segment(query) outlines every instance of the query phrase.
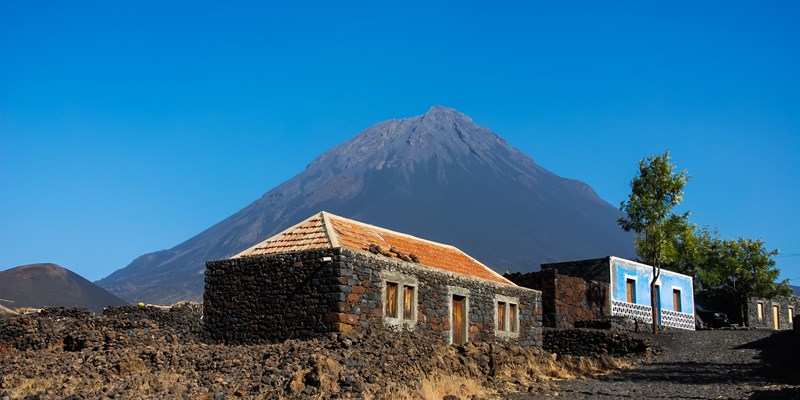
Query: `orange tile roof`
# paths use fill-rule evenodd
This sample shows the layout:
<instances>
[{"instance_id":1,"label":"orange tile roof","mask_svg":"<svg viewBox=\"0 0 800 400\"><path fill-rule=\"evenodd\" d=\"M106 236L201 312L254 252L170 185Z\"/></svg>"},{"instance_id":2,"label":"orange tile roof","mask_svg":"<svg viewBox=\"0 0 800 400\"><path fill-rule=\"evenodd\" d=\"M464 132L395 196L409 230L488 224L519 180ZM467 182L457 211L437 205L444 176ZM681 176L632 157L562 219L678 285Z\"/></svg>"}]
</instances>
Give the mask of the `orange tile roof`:
<instances>
[{"instance_id":1,"label":"orange tile roof","mask_svg":"<svg viewBox=\"0 0 800 400\"><path fill-rule=\"evenodd\" d=\"M321 212L278 234L234 256L233 258L343 247L355 251L378 253L393 258L418 264L423 266L509 285L513 283L455 247L438 243L352 220L325 212Z\"/></svg>"},{"instance_id":2,"label":"orange tile roof","mask_svg":"<svg viewBox=\"0 0 800 400\"><path fill-rule=\"evenodd\" d=\"M289 228L282 232L234 256L234 258L238 257L260 255L284 253L331 248L331 243L327 235L322 218L321 214L317 214L294 226Z\"/></svg>"}]
</instances>

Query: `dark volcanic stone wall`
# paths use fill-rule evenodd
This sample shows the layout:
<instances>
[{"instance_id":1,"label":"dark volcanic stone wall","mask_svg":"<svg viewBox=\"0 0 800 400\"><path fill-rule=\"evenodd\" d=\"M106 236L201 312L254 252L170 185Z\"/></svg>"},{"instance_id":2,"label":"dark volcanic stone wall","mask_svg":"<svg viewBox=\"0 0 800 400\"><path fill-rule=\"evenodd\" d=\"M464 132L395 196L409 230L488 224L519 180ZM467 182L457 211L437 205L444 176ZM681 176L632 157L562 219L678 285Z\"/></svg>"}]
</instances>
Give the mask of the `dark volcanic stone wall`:
<instances>
[{"instance_id":1,"label":"dark volcanic stone wall","mask_svg":"<svg viewBox=\"0 0 800 400\"><path fill-rule=\"evenodd\" d=\"M646 336L625 332L589 329L555 329L545 328L543 350L561 355L572 355L588 357L594 357L604 355L618 356L643 355L649 352L652 346L652 340Z\"/></svg>"},{"instance_id":2,"label":"dark volcanic stone wall","mask_svg":"<svg viewBox=\"0 0 800 400\"><path fill-rule=\"evenodd\" d=\"M450 293L455 292L467 293L469 309L469 341L491 342L499 340L516 342L525 346L541 346L541 292L515 286L496 284L491 282L445 272L409 263L400 262L390 259L382 260L375 256L343 250L350 257L341 273L346 275L352 272L364 288L364 294L351 293L342 312L356 317L361 329L383 327L382 296L383 275L398 275L418 278L418 312L416 325L412 329L423 335L447 344L450 339L450 311L449 307ZM519 298L520 333L517 338L498 339L495 333L495 294ZM361 291L361 288L353 287L354 291Z\"/></svg>"},{"instance_id":3,"label":"dark volcanic stone wall","mask_svg":"<svg viewBox=\"0 0 800 400\"><path fill-rule=\"evenodd\" d=\"M541 293L533 290L470 278L380 256L340 249L215 261L207 263L204 319L210 339L231 343L254 343L316 336L330 332L385 330L410 330L442 343L450 342L450 314L449 301L451 293L465 293L468 299L469 313L468 340L485 342L500 341L515 342L527 346L541 346ZM383 290L386 279L412 281L417 289L417 311L415 323L389 324L384 319ZM495 333L495 295L519 299L519 336L499 338ZM322 257L330 257L332 261L322 262Z\"/></svg>"},{"instance_id":4,"label":"dark volcanic stone wall","mask_svg":"<svg viewBox=\"0 0 800 400\"><path fill-rule=\"evenodd\" d=\"M745 314L747 318L747 325L750 327L774 329L773 306L779 306L779 330L790 330L794 328L789 322L789 308L792 307L794 311L794 319L800 311L800 297L796 296L789 297L778 297L770 299L760 298L749 298L746 307ZM758 318L758 303L763 304L763 318Z\"/></svg>"},{"instance_id":5,"label":"dark volcanic stone wall","mask_svg":"<svg viewBox=\"0 0 800 400\"><path fill-rule=\"evenodd\" d=\"M338 252L327 250L257 257L249 257L207 262L204 301L204 318L205 328L211 339L228 343L254 343L307 337L332 331L332 326L324 318L334 312L336 303L345 300L349 287L338 279L334 265L340 264ZM323 257L329 257L332 261L323 261Z\"/></svg>"},{"instance_id":6,"label":"dark volcanic stone wall","mask_svg":"<svg viewBox=\"0 0 800 400\"><path fill-rule=\"evenodd\" d=\"M543 325L548 327L563 328L571 328L575 321L600 318L611 315L611 302L609 297L608 264L608 258L552 264L544 264L541 271L525 274L516 273L505 276L520 286L542 290Z\"/></svg>"},{"instance_id":7,"label":"dark volcanic stone wall","mask_svg":"<svg viewBox=\"0 0 800 400\"><path fill-rule=\"evenodd\" d=\"M555 274L553 279L554 295L552 301L554 302L555 314L551 319L555 328L567 328L573 326L575 321L594 319L611 315L610 304L608 297L609 284L605 282L590 281L580 277L561 275Z\"/></svg>"},{"instance_id":8,"label":"dark volcanic stone wall","mask_svg":"<svg viewBox=\"0 0 800 400\"><path fill-rule=\"evenodd\" d=\"M148 346L166 342L174 344L198 343L201 339L202 307L196 303L185 303L168 307L148 307L127 306L111 307L104 310L102 316L94 316L88 309L56 307L43 309L37 313L21 315L11 314L0 315L0 353L4 346L22 351L34 351L48 349L56 349L67 351L123 349L138 346Z\"/></svg>"}]
</instances>

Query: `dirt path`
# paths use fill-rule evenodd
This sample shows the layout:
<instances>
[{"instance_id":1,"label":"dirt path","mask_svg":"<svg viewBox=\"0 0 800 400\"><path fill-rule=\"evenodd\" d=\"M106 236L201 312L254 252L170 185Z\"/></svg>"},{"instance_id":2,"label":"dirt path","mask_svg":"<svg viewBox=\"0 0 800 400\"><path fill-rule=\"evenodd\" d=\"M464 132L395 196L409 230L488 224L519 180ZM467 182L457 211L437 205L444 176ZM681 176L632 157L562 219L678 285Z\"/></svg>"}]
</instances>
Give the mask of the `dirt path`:
<instances>
[{"instance_id":1,"label":"dirt path","mask_svg":"<svg viewBox=\"0 0 800 400\"><path fill-rule=\"evenodd\" d=\"M666 349L651 361L642 364L635 368L597 379L562 381L558 382L540 398L553 399L614 398L657 399L800 399L800 336L788 331L776 333L769 331L699 331L657 335L656 341Z\"/></svg>"}]
</instances>

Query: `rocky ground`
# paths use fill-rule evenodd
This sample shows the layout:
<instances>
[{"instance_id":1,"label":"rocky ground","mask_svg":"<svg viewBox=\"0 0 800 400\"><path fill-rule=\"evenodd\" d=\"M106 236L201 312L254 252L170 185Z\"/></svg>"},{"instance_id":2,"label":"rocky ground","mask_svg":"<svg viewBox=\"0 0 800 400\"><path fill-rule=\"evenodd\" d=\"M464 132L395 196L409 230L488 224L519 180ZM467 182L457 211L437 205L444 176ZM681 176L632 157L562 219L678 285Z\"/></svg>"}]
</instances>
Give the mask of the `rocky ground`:
<instances>
[{"instance_id":1,"label":"rocky ground","mask_svg":"<svg viewBox=\"0 0 800 400\"><path fill-rule=\"evenodd\" d=\"M215 399L238 398L333 398L440 399L451 394L459 399L504 398L517 393L540 394L557 378L594 375L618 368L622 363L609 357L587 358L567 356L555 358L546 350L503 344L468 344L464 346L447 346L425 341L410 333L380 331L363 334L334 334L310 340L289 340L279 343L239 346L210 343L202 337L201 306L188 304L169 308L127 306L113 309L100 316L74 309L47 309L33 315L0 317L0 400L25 399L164 398ZM647 353L649 346L615 334L612 349L635 348ZM596 333L588 341L589 347L600 348ZM565 346L576 340L571 336Z\"/></svg>"},{"instance_id":2,"label":"rocky ground","mask_svg":"<svg viewBox=\"0 0 800 400\"><path fill-rule=\"evenodd\" d=\"M245 346L233 346L211 343L203 338L200 305L190 304L166 308L121 306L98 316L75 309L47 309L31 316L0 315L0 400L20 399L161 398L165 399L290 398L353 398L408 399L581 398L599 396L607 398L800 398L800 377L798 373L800 337L792 332L750 331L707 331L663 334L653 339L647 336L593 330L564 332L548 331L552 344L546 350L501 344L470 344L458 347L425 342L412 334L393 332L371 332L363 335L335 334L311 340L289 340L279 343ZM568 355L554 356L553 351L592 355L588 358ZM629 353L627 358L612 358L602 354L623 355Z\"/></svg>"},{"instance_id":3,"label":"rocky ground","mask_svg":"<svg viewBox=\"0 0 800 400\"><path fill-rule=\"evenodd\" d=\"M663 347L663 351L651 360L631 369L593 379L563 380L556 383L539 398L552 399L615 398L660 399L800 399L800 335L791 331L776 332L767 330L715 330L711 331L681 332L658 335L655 341ZM530 396L517 396L521 399Z\"/></svg>"}]
</instances>

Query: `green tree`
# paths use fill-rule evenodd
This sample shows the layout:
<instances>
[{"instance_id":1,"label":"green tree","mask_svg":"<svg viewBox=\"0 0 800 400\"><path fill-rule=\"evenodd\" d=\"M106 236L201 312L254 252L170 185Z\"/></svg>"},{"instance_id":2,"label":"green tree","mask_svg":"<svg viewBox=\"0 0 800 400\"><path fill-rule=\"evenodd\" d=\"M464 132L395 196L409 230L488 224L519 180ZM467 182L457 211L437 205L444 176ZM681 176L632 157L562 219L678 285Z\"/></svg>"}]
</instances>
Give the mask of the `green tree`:
<instances>
[{"instance_id":1,"label":"green tree","mask_svg":"<svg viewBox=\"0 0 800 400\"><path fill-rule=\"evenodd\" d=\"M708 287L710 282L712 286L720 284L719 269L710 267L724 242L720 237L717 231L712 231L707 226L701 227L688 222L680 226L673 239L674 257L670 260L664 262L663 268L694 277L694 291L699 292Z\"/></svg>"},{"instance_id":2,"label":"green tree","mask_svg":"<svg viewBox=\"0 0 800 400\"><path fill-rule=\"evenodd\" d=\"M771 298L777 296L787 296L791 294L791 290L788 285L788 280L777 283L780 272L773 257L778 254L778 250L767 250L764 241L760 239L749 239L741 237L735 240L720 240L718 244L709 250L707 257L707 264L702 272L704 284L725 297L739 304L741 321L745 321L745 305L749 297Z\"/></svg>"},{"instance_id":3,"label":"green tree","mask_svg":"<svg viewBox=\"0 0 800 400\"><path fill-rule=\"evenodd\" d=\"M658 304L655 287L661 272L662 264L667 263L676 258L675 237L687 229L688 212L681 215L674 214L672 209L683 201L683 189L688 179L686 171L676 172L668 151L661 155L652 155L645 159L639 161L639 171L631 182L631 193L627 201L621 203L620 208L627 216L618 220L619 226L626 231L634 231L637 235L635 246L637 253L642 261L651 265L653 269L650 287L653 328L655 334L658 330Z\"/></svg>"}]
</instances>

